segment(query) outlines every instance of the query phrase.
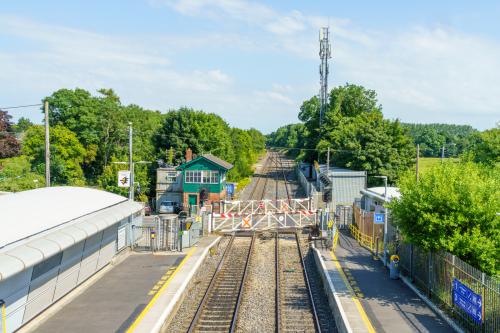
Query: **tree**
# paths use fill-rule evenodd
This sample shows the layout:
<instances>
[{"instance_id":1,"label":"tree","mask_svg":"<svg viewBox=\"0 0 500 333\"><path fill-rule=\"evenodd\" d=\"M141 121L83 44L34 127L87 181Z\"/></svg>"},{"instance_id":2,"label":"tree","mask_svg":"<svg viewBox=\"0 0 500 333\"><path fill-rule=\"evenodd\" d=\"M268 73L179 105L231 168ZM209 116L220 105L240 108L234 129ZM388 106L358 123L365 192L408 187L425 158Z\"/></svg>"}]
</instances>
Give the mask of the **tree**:
<instances>
[{"instance_id":1,"label":"tree","mask_svg":"<svg viewBox=\"0 0 500 333\"><path fill-rule=\"evenodd\" d=\"M399 228L406 242L415 244L427 250L435 251L442 250L448 251L458 256L472 265L490 274L500 274L500 217L496 215L500 206L500 166L488 167L469 162L458 163L445 162L436 166L420 176L417 184L413 172L409 172L399 180L398 184L402 198L393 200L390 205L395 223Z\"/></svg>"},{"instance_id":2,"label":"tree","mask_svg":"<svg viewBox=\"0 0 500 333\"><path fill-rule=\"evenodd\" d=\"M11 117L6 111L0 110L0 158L7 158L19 155L20 148L20 144L16 138L13 134L13 125L11 121Z\"/></svg>"},{"instance_id":3,"label":"tree","mask_svg":"<svg viewBox=\"0 0 500 333\"><path fill-rule=\"evenodd\" d=\"M323 158L328 147L332 147L331 160L334 165L359 170L367 170L369 176L380 175L387 175L390 181L394 180L413 163L414 149L409 137L398 121L384 120L381 108L376 98L376 93L361 86L346 84L347 85L332 89L329 98L329 104L324 116L321 127L319 127L319 101L316 96L303 103L298 118L304 122L306 136L303 147L310 149L305 151L304 157L311 161L316 158L318 150L322 152ZM373 182L374 178L369 178L369 183Z\"/></svg>"},{"instance_id":4,"label":"tree","mask_svg":"<svg viewBox=\"0 0 500 333\"><path fill-rule=\"evenodd\" d=\"M489 130L482 131L478 136L478 142L476 146L474 151L475 157L475 161L487 164L492 165L500 163L500 126Z\"/></svg>"},{"instance_id":5,"label":"tree","mask_svg":"<svg viewBox=\"0 0 500 333\"><path fill-rule=\"evenodd\" d=\"M32 171L30 162L27 156L22 155L20 156L0 160L0 191L17 192L45 186L45 180L43 176Z\"/></svg>"},{"instance_id":6,"label":"tree","mask_svg":"<svg viewBox=\"0 0 500 333\"><path fill-rule=\"evenodd\" d=\"M25 132L28 128L32 126L33 124L28 118L22 117L18 119L18 121L16 125L15 124L15 129L16 133L20 134Z\"/></svg>"},{"instance_id":7,"label":"tree","mask_svg":"<svg viewBox=\"0 0 500 333\"><path fill-rule=\"evenodd\" d=\"M403 127L408 130L409 135L412 137L414 144L419 144L421 156L426 157L440 157L442 147L445 146L445 156L451 156L456 157L472 147L475 141L476 130L470 126L466 125L440 124L410 124L404 123Z\"/></svg>"},{"instance_id":8,"label":"tree","mask_svg":"<svg viewBox=\"0 0 500 333\"><path fill-rule=\"evenodd\" d=\"M75 133L61 125L57 125L51 128L50 137L51 165L51 179L55 184L74 185L81 185L86 184L81 166L85 158L86 151L78 139ZM44 174L45 166L45 137L44 126L36 125L31 127L27 130L22 149L24 154L28 157L34 170L39 174Z\"/></svg>"},{"instance_id":9,"label":"tree","mask_svg":"<svg viewBox=\"0 0 500 333\"><path fill-rule=\"evenodd\" d=\"M174 160L178 163L182 162L184 154L187 148L191 148L194 154L211 153L225 160L230 162L234 160L234 153L232 143L230 136L231 131L229 125L218 115L210 113L206 113L187 108L182 108L175 111L169 111L165 116L164 122L156 135L154 140L158 156L162 156L165 149L173 148L175 153Z\"/></svg>"}]
</instances>

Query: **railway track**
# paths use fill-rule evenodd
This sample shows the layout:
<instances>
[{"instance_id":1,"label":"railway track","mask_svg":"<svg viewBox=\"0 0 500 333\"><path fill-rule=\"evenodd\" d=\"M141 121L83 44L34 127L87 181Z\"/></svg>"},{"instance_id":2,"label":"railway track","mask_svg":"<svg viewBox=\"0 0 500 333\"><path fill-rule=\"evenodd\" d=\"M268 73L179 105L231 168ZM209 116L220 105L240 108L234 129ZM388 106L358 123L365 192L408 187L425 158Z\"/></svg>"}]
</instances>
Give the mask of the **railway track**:
<instances>
[{"instance_id":1,"label":"railway track","mask_svg":"<svg viewBox=\"0 0 500 333\"><path fill-rule=\"evenodd\" d=\"M310 289L310 284L306 266L304 264L298 233L281 233L276 236L276 258L278 259L276 265L277 282L276 287L276 332L322 332L313 297L313 294Z\"/></svg>"},{"instance_id":2,"label":"railway track","mask_svg":"<svg viewBox=\"0 0 500 333\"><path fill-rule=\"evenodd\" d=\"M188 332L234 332L236 325L239 307L241 301L243 288L246 280L248 264L251 256L255 235L249 236L237 236L233 235L202 299L193 318L189 327Z\"/></svg>"},{"instance_id":3,"label":"railway track","mask_svg":"<svg viewBox=\"0 0 500 333\"><path fill-rule=\"evenodd\" d=\"M257 180L251 191L249 199L252 200L260 200L264 199L268 182L269 178L269 168L271 160L267 156L263 167L260 174L258 175Z\"/></svg>"}]
</instances>

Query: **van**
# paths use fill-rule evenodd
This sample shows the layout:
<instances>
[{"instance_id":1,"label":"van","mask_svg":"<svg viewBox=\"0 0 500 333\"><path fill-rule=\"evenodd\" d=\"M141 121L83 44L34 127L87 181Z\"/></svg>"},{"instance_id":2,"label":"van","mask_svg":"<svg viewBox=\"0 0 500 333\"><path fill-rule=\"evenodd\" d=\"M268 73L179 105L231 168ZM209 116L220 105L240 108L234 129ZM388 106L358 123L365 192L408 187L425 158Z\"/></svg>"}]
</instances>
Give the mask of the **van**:
<instances>
[{"instance_id":1,"label":"van","mask_svg":"<svg viewBox=\"0 0 500 333\"><path fill-rule=\"evenodd\" d=\"M178 212L178 205L176 202L170 201L162 201L159 208L159 213L162 214L173 214Z\"/></svg>"}]
</instances>

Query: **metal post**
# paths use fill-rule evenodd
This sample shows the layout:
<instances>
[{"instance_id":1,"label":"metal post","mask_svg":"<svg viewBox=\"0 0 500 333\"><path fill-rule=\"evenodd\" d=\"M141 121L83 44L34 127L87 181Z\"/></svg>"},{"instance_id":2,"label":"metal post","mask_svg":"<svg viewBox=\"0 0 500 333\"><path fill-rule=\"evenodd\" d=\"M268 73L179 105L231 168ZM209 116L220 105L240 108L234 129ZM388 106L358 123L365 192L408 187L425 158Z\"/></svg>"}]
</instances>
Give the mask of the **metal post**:
<instances>
[{"instance_id":1,"label":"metal post","mask_svg":"<svg viewBox=\"0 0 500 333\"><path fill-rule=\"evenodd\" d=\"M444 157L445 147L444 144L441 150L441 162L445 161L444 160Z\"/></svg>"},{"instance_id":2,"label":"metal post","mask_svg":"<svg viewBox=\"0 0 500 333\"><path fill-rule=\"evenodd\" d=\"M45 127L45 175L46 187L50 187L51 184L50 179L50 145L49 124L49 114L48 101L44 101L44 105Z\"/></svg>"},{"instance_id":3,"label":"metal post","mask_svg":"<svg viewBox=\"0 0 500 333\"><path fill-rule=\"evenodd\" d=\"M132 124L133 123L129 122L129 165L130 177L129 198L130 200L134 200L134 174L133 155L132 145L133 141L132 142L133 133Z\"/></svg>"}]
</instances>

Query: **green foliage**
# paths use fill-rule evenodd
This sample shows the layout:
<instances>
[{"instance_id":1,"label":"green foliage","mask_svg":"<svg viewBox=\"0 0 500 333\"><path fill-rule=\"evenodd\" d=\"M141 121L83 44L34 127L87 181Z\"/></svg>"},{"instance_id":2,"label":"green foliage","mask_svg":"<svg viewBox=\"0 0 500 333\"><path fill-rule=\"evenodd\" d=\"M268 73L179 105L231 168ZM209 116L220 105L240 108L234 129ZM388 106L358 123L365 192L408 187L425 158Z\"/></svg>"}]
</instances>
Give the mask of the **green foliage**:
<instances>
[{"instance_id":1,"label":"green foliage","mask_svg":"<svg viewBox=\"0 0 500 333\"><path fill-rule=\"evenodd\" d=\"M15 124L14 128L17 134L23 133L30 127L34 124L28 119L24 117L20 117L16 125Z\"/></svg>"},{"instance_id":2,"label":"green foliage","mask_svg":"<svg viewBox=\"0 0 500 333\"><path fill-rule=\"evenodd\" d=\"M182 108L175 111L169 111L165 116L162 126L155 136L154 140L158 156L163 156L166 149L174 148L174 162L180 163L184 161L184 154L187 148L191 148L194 154L211 153L227 161L233 161L234 157L234 153L230 137L230 127L220 116L210 113L210 114L187 108Z\"/></svg>"},{"instance_id":3,"label":"green foliage","mask_svg":"<svg viewBox=\"0 0 500 333\"><path fill-rule=\"evenodd\" d=\"M267 144L272 147L289 148L294 148L288 150L288 155L293 156L298 156L301 150L295 148L304 148L305 142L307 138L307 133L305 125L301 123L296 124L291 124L283 126L278 129L267 136Z\"/></svg>"},{"instance_id":4,"label":"green foliage","mask_svg":"<svg viewBox=\"0 0 500 333\"><path fill-rule=\"evenodd\" d=\"M58 125L51 128L50 135L51 169L51 181L57 184L74 185L84 185L83 172L81 166L84 160L86 152L84 148L74 133L62 125ZM39 175L44 174L45 166L45 134L43 126L38 125L30 127L27 131L23 143L23 152L30 160L33 168Z\"/></svg>"},{"instance_id":5,"label":"green foliage","mask_svg":"<svg viewBox=\"0 0 500 333\"><path fill-rule=\"evenodd\" d=\"M399 180L398 185L402 195L400 199L392 201L390 205L395 222L404 236L405 240L432 251L443 250L449 251L471 264L490 274L500 274L500 217L496 215L500 206L500 167L496 166L489 168L470 162L455 163L451 161L437 165L421 175L417 184L413 173L409 172Z\"/></svg>"},{"instance_id":6,"label":"green foliage","mask_svg":"<svg viewBox=\"0 0 500 333\"><path fill-rule=\"evenodd\" d=\"M316 96L303 103L298 118L304 122L305 136L303 147L310 149L304 151L304 157L311 161L317 158L317 150L321 150L323 159L328 146L332 148L331 160L334 165L359 170L366 170L369 176L380 175L387 175L390 181L394 180L413 163L414 149L410 139L398 121L384 120L381 108L376 98L376 93L361 86L346 84L347 85L331 89L328 107L324 115L322 126L319 129L319 101ZM370 182L374 179L369 177Z\"/></svg>"},{"instance_id":7,"label":"green foliage","mask_svg":"<svg viewBox=\"0 0 500 333\"><path fill-rule=\"evenodd\" d=\"M420 144L420 152L422 157L440 157L442 147L445 146L445 156L450 157L456 157L463 153L473 145L475 141L476 130L470 126L466 125L440 124L409 124L405 123L403 125L408 131L413 140L414 144Z\"/></svg>"},{"instance_id":8,"label":"green foliage","mask_svg":"<svg viewBox=\"0 0 500 333\"><path fill-rule=\"evenodd\" d=\"M475 157L475 161L487 164L492 165L500 163L500 126L495 128L481 132L478 136L478 142L476 146L474 151Z\"/></svg>"},{"instance_id":9,"label":"green foliage","mask_svg":"<svg viewBox=\"0 0 500 333\"><path fill-rule=\"evenodd\" d=\"M31 171L31 164L27 156L21 155L23 156L14 157L0 160L0 191L15 192L22 191L45 186L45 181L44 177L37 173Z\"/></svg>"}]
</instances>

